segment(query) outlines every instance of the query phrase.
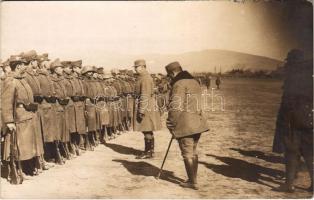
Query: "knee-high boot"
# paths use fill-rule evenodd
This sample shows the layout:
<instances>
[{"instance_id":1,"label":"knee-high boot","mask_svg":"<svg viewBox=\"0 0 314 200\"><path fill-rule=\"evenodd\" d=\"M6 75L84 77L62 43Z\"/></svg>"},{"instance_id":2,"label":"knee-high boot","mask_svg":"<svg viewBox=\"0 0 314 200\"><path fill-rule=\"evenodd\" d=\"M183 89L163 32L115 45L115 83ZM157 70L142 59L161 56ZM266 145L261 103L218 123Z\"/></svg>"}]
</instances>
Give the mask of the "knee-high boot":
<instances>
[{"instance_id":1,"label":"knee-high boot","mask_svg":"<svg viewBox=\"0 0 314 200\"><path fill-rule=\"evenodd\" d=\"M59 141L55 141L55 160L56 164L63 165L64 163L63 159L62 159L59 147Z\"/></svg>"},{"instance_id":2,"label":"knee-high boot","mask_svg":"<svg viewBox=\"0 0 314 200\"><path fill-rule=\"evenodd\" d=\"M179 183L181 184L179 185L185 188L189 188L197 190L198 188L196 181L196 177L194 172L195 170L193 159L194 158L184 158L184 163L188 178L188 181L186 182Z\"/></svg>"},{"instance_id":3,"label":"knee-high boot","mask_svg":"<svg viewBox=\"0 0 314 200\"><path fill-rule=\"evenodd\" d=\"M195 184L196 182L197 184L197 179L198 165L198 155L194 155L193 160L194 175Z\"/></svg>"}]
</instances>

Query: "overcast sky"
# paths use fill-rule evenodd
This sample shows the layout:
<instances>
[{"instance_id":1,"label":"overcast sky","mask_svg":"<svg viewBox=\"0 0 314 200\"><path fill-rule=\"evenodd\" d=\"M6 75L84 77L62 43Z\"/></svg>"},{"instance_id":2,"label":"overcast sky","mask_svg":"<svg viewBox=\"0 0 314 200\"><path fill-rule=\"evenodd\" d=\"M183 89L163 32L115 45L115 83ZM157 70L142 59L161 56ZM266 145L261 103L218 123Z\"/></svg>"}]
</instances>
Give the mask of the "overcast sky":
<instances>
[{"instance_id":1,"label":"overcast sky","mask_svg":"<svg viewBox=\"0 0 314 200\"><path fill-rule=\"evenodd\" d=\"M287 20L287 16L291 17L286 8L280 4L260 3L233 3L228 1L166 2L96 2L1 2L1 43L2 59L6 59L9 55L36 48L37 52L47 52L53 57L63 57L76 59L96 52L130 54L139 54L158 53L162 54L173 53L178 53L208 49L224 49L264 56L283 60L289 49L305 44L299 41L299 33L302 40L307 40L308 31L304 35L301 30L291 30L291 23L301 23ZM298 31L297 37L293 31ZM93 64L99 64L96 59Z\"/></svg>"}]
</instances>

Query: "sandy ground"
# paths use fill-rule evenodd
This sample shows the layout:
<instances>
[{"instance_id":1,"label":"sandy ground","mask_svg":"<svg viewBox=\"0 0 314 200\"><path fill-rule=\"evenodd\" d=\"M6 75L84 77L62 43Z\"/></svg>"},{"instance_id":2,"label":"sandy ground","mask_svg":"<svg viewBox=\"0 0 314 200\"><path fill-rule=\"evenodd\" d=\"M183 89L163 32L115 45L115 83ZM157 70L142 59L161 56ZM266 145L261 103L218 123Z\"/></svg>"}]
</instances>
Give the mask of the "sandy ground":
<instances>
[{"instance_id":1,"label":"sandy ground","mask_svg":"<svg viewBox=\"0 0 314 200\"><path fill-rule=\"evenodd\" d=\"M69 161L64 165L55 167L25 182L21 185L10 185L5 179L1 179L1 198L8 198L309 198L313 195L304 190L309 186L309 177L304 169L299 172L296 183L297 189L294 194L279 193L272 190L285 180L279 178L284 175L284 167L281 155L271 153L271 149L276 117L281 94L280 88L282 83L278 81L246 80L225 80L220 91L214 93L224 97L225 111L219 110L220 105L217 97L213 104L216 111L209 110L207 114L210 131L202 135L199 145L199 182L200 190L183 189L177 183L187 178L177 142L173 143L165 165L162 177L158 181L154 178L157 174L171 136L166 129L156 132L156 153L154 159L146 160L138 160L134 157L142 150L144 145L142 133L132 132L125 133L113 140L109 141L107 145L100 145L92 152L86 152L81 156Z\"/></svg>"}]
</instances>

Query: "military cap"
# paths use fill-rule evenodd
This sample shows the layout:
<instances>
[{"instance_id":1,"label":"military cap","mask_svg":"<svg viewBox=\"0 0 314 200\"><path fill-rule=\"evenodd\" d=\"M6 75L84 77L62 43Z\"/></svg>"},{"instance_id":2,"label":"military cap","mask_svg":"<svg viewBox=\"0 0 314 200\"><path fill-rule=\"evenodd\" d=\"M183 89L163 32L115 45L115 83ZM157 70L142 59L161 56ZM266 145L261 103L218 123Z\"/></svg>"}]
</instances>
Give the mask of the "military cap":
<instances>
[{"instance_id":1,"label":"military cap","mask_svg":"<svg viewBox=\"0 0 314 200\"><path fill-rule=\"evenodd\" d=\"M63 67L62 63L61 63L59 58L55 59L50 65L50 69L53 70L57 68L58 67Z\"/></svg>"},{"instance_id":2,"label":"military cap","mask_svg":"<svg viewBox=\"0 0 314 200\"><path fill-rule=\"evenodd\" d=\"M128 76L133 76L134 74L133 70L128 70L127 73Z\"/></svg>"},{"instance_id":3,"label":"military cap","mask_svg":"<svg viewBox=\"0 0 314 200\"><path fill-rule=\"evenodd\" d=\"M38 54L37 59L39 62L50 61L50 59L48 57L48 53L43 53L45 54L39 55Z\"/></svg>"},{"instance_id":4,"label":"military cap","mask_svg":"<svg viewBox=\"0 0 314 200\"><path fill-rule=\"evenodd\" d=\"M63 66L64 67L72 67L72 62L70 61L61 61L61 63Z\"/></svg>"},{"instance_id":5,"label":"military cap","mask_svg":"<svg viewBox=\"0 0 314 200\"><path fill-rule=\"evenodd\" d=\"M178 63L180 62L174 61L176 62L169 63L169 64L165 66L167 72L168 71L173 71L178 69L182 69L180 64Z\"/></svg>"},{"instance_id":6,"label":"military cap","mask_svg":"<svg viewBox=\"0 0 314 200\"><path fill-rule=\"evenodd\" d=\"M98 67L96 70L97 73L100 74L104 74L104 67Z\"/></svg>"},{"instance_id":7,"label":"military cap","mask_svg":"<svg viewBox=\"0 0 314 200\"><path fill-rule=\"evenodd\" d=\"M9 64L10 65L22 63L27 63L27 61L22 57L18 55L12 55L11 57L10 55Z\"/></svg>"},{"instance_id":8,"label":"military cap","mask_svg":"<svg viewBox=\"0 0 314 200\"><path fill-rule=\"evenodd\" d=\"M77 67L81 68L82 66L82 60L76 60L78 61L73 61L72 64L73 67Z\"/></svg>"},{"instance_id":9,"label":"military cap","mask_svg":"<svg viewBox=\"0 0 314 200\"><path fill-rule=\"evenodd\" d=\"M146 61L144 59L141 59L134 61L134 66L132 67L145 66L146 66Z\"/></svg>"},{"instance_id":10,"label":"military cap","mask_svg":"<svg viewBox=\"0 0 314 200\"><path fill-rule=\"evenodd\" d=\"M112 76L111 72L107 71L104 71L104 73L103 78L106 79L112 78Z\"/></svg>"},{"instance_id":11,"label":"military cap","mask_svg":"<svg viewBox=\"0 0 314 200\"><path fill-rule=\"evenodd\" d=\"M119 70L119 73L122 74L126 74L127 72L127 70L126 69L123 69Z\"/></svg>"},{"instance_id":12,"label":"military cap","mask_svg":"<svg viewBox=\"0 0 314 200\"><path fill-rule=\"evenodd\" d=\"M28 62L32 61L33 60L38 60L38 58L37 54L35 50L30 50L30 51L22 53L21 53L23 58Z\"/></svg>"},{"instance_id":13,"label":"military cap","mask_svg":"<svg viewBox=\"0 0 314 200\"><path fill-rule=\"evenodd\" d=\"M111 70L111 74L119 74L119 70L115 68Z\"/></svg>"},{"instance_id":14,"label":"military cap","mask_svg":"<svg viewBox=\"0 0 314 200\"><path fill-rule=\"evenodd\" d=\"M88 72L96 72L95 69L95 67L93 66L84 66L81 72L81 74L86 74Z\"/></svg>"}]
</instances>

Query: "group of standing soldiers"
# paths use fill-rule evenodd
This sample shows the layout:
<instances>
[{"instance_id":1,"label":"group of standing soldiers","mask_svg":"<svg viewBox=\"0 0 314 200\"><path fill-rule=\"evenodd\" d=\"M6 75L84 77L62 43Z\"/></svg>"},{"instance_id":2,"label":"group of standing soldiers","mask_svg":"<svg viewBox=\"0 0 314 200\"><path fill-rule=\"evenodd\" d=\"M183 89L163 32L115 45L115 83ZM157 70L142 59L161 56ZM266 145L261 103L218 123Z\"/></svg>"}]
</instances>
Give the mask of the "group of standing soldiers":
<instances>
[{"instance_id":1,"label":"group of standing soldiers","mask_svg":"<svg viewBox=\"0 0 314 200\"><path fill-rule=\"evenodd\" d=\"M1 64L1 114L1 118L2 166L6 166L9 181L16 184L21 183L23 178L38 174L52 167L54 163L62 165L66 160L80 155L87 150L93 150L95 146L115 137L125 131L133 129L132 121L136 96L134 92L135 78L132 70L113 70L109 72L105 72L103 67L86 66L82 67L82 61L61 61L57 59L51 62L47 54L39 55L34 50L12 56L5 62Z\"/></svg>"}]
</instances>

